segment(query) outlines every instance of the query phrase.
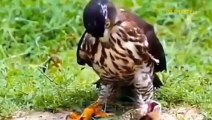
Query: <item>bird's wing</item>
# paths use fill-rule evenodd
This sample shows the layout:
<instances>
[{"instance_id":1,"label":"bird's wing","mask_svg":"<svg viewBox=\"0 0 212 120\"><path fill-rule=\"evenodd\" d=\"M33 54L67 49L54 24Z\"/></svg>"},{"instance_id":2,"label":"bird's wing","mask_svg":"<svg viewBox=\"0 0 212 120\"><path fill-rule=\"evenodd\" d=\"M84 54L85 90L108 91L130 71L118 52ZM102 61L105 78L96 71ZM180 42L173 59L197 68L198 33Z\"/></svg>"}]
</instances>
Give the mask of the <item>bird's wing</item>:
<instances>
[{"instance_id":1,"label":"bird's wing","mask_svg":"<svg viewBox=\"0 0 212 120\"><path fill-rule=\"evenodd\" d=\"M83 42L85 39L86 31L84 31L79 41L77 48L77 63L81 65L85 65L86 63L80 56L80 52L81 46Z\"/></svg>"},{"instance_id":2,"label":"bird's wing","mask_svg":"<svg viewBox=\"0 0 212 120\"><path fill-rule=\"evenodd\" d=\"M87 64L88 66L92 66L92 56L95 52L96 53L99 42L97 39L96 41L94 37L93 37L85 31L84 32L81 37L78 44L77 51L77 62L79 65L83 65Z\"/></svg>"},{"instance_id":3,"label":"bird's wing","mask_svg":"<svg viewBox=\"0 0 212 120\"><path fill-rule=\"evenodd\" d=\"M154 28L154 27L138 17L138 16L128 11L122 11L122 15L121 13L122 18L125 18L126 20L135 22L139 28L143 30L145 35L146 35L149 46L148 45L148 50L151 55L155 58L159 60L159 64L155 63L156 64L155 67L155 72L164 71L162 70L166 71L167 68L166 63L165 53L163 48L160 42L155 33Z\"/></svg>"},{"instance_id":4,"label":"bird's wing","mask_svg":"<svg viewBox=\"0 0 212 120\"><path fill-rule=\"evenodd\" d=\"M155 70L156 72L161 71L165 71L167 70L166 63L165 53L163 48L159 40L156 36L156 35L152 26L151 27L147 32L146 30L146 34L149 44L149 50L150 54L152 54L155 58L159 60L159 64L156 64L155 66Z\"/></svg>"},{"instance_id":5,"label":"bird's wing","mask_svg":"<svg viewBox=\"0 0 212 120\"><path fill-rule=\"evenodd\" d=\"M128 30L133 28L133 27L141 30L136 30L141 32L140 33L145 37L141 37L140 41L143 41L146 36L146 41L148 42L148 46L143 46L147 52L149 57L154 61L155 61L154 74L153 83L154 87L159 88L164 85L163 84L162 82L159 78L155 72L166 71L166 60L164 50L161 44L154 31L154 30L153 26L147 23L134 14L130 12L126 11L122 11L122 13L120 17L122 21L128 21L129 25L126 26L130 28L125 29ZM136 35L136 31L134 31L134 35ZM143 55L147 55L146 53ZM131 34L133 34L132 32Z\"/></svg>"}]
</instances>

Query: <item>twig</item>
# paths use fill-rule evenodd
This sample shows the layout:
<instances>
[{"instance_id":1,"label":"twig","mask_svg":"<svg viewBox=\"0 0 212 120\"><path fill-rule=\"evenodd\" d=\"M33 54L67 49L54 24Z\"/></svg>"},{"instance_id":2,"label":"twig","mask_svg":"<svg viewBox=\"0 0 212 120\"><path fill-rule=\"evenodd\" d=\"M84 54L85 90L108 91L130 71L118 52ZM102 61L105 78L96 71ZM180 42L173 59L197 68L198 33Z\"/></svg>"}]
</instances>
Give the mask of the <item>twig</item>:
<instances>
[{"instance_id":1,"label":"twig","mask_svg":"<svg viewBox=\"0 0 212 120\"><path fill-rule=\"evenodd\" d=\"M47 75L39 68L38 69L42 75L44 75L48 80L56 85L57 85L59 84L55 83L53 79L52 79Z\"/></svg>"}]
</instances>

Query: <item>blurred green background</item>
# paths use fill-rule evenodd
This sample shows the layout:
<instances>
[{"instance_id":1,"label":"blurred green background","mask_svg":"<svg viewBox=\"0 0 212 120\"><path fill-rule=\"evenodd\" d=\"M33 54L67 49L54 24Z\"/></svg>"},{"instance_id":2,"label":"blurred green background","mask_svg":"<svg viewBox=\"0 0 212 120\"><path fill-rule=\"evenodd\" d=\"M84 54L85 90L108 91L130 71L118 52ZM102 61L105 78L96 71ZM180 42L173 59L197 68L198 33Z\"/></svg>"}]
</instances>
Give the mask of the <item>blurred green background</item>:
<instances>
[{"instance_id":1,"label":"blurred green background","mask_svg":"<svg viewBox=\"0 0 212 120\"><path fill-rule=\"evenodd\" d=\"M97 93L92 83L98 79L98 78L91 68L86 67L86 69L81 70L82 66L77 65L76 60L76 46L83 31L82 18L82 11L88 0L0 0L0 17L0 116L6 117L10 116L13 112L22 109L50 110L67 109L82 109L83 106L96 99ZM167 73L158 73L166 85L157 93L157 97L164 107L172 107L180 105L185 105L198 107L210 116L212 113L212 37L212 0L148 0L114 0L116 5L133 11L143 19L154 25L157 34L166 52L168 69ZM62 61L62 69L60 71L50 64L47 71L44 73L40 70L48 56L57 55Z\"/></svg>"}]
</instances>

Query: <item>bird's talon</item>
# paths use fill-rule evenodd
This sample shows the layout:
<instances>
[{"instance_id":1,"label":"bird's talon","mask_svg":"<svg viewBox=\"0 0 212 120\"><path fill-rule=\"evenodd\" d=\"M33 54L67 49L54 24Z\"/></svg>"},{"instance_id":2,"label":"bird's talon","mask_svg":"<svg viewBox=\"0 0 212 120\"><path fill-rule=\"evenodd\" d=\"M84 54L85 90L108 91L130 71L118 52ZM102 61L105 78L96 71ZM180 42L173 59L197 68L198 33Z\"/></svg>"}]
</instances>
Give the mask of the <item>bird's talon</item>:
<instances>
[{"instance_id":1,"label":"bird's talon","mask_svg":"<svg viewBox=\"0 0 212 120\"><path fill-rule=\"evenodd\" d=\"M66 120L80 120L80 115L78 113L72 112L70 113L68 113L70 114L66 116Z\"/></svg>"},{"instance_id":2,"label":"bird's talon","mask_svg":"<svg viewBox=\"0 0 212 120\"><path fill-rule=\"evenodd\" d=\"M115 116L114 115L113 113L109 113L101 112L99 113L98 113L93 117L98 118L103 118Z\"/></svg>"},{"instance_id":3,"label":"bird's talon","mask_svg":"<svg viewBox=\"0 0 212 120\"><path fill-rule=\"evenodd\" d=\"M103 105L97 102L95 103L89 107L85 108L82 114L80 116L78 113L72 112L66 117L66 120L90 120L93 118L91 117L100 118L104 118L109 117L113 115L112 113L106 113L102 111L102 107Z\"/></svg>"}]
</instances>

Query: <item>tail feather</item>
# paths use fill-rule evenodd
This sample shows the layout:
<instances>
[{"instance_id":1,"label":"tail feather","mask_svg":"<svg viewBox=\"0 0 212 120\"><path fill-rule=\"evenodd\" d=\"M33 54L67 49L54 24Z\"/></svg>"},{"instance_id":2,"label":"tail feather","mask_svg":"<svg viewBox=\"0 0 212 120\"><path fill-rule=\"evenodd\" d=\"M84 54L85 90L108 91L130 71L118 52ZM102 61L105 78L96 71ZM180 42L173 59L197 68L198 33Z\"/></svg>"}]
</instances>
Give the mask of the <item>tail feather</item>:
<instances>
[{"instance_id":1,"label":"tail feather","mask_svg":"<svg viewBox=\"0 0 212 120\"><path fill-rule=\"evenodd\" d=\"M159 88L163 86L163 84L161 80L160 79L157 74L154 74L153 82L153 86L157 88Z\"/></svg>"}]
</instances>

